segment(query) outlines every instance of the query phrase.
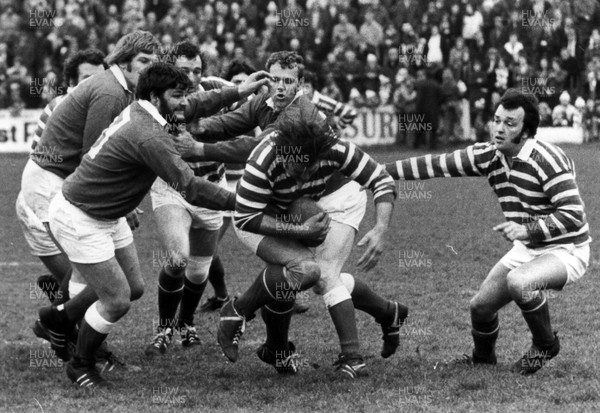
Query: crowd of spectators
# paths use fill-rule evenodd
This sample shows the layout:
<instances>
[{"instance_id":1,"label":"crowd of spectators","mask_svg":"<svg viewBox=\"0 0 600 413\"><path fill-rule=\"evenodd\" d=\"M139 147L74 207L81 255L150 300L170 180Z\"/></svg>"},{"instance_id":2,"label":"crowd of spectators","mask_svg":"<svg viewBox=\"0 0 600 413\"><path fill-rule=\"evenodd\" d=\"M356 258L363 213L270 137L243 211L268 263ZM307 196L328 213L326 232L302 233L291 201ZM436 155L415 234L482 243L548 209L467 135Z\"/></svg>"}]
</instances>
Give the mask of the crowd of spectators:
<instances>
[{"instance_id":1,"label":"crowd of spectators","mask_svg":"<svg viewBox=\"0 0 600 413\"><path fill-rule=\"evenodd\" d=\"M573 125L572 109L560 111L566 97L583 114L581 122L594 122L600 101L600 0L314 0L24 0L0 0L0 109L9 108L16 113L23 107L42 107L59 89L63 61L75 50L93 47L108 53L121 35L137 29L150 30L168 48L184 38L199 44L206 61L204 75L222 75L233 60L243 60L261 69L269 53L279 50L295 50L304 56L306 67L317 74L317 90L334 98L358 107L393 106L398 113L416 113L424 85L439 87L441 91L439 105L440 133L450 140L474 125L471 138L484 139L486 124L499 97L507 88L514 87L536 95L542 104L543 125Z\"/></svg>"}]
</instances>

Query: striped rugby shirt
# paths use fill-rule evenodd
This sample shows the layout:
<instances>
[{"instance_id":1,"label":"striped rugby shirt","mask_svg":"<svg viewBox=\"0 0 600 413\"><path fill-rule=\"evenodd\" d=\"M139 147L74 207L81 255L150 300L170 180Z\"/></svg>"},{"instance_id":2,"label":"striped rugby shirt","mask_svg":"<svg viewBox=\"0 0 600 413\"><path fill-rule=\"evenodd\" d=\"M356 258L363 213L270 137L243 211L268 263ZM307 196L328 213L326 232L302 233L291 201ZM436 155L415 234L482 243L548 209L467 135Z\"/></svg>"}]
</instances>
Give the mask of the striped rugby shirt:
<instances>
[{"instance_id":1,"label":"striped rugby shirt","mask_svg":"<svg viewBox=\"0 0 600 413\"><path fill-rule=\"evenodd\" d=\"M305 196L318 200L325 194L328 181L337 170L347 177L372 190L374 195L374 202L393 202L396 194L394 182L384 168L359 148L352 143L341 139L319 157L319 169L307 182L299 183L287 173L282 163L278 161L277 147L272 140L280 132L271 130L254 150L248 160L237 194L234 221L238 228L252 232L258 230L263 214L274 216L279 213L284 213L294 199Z\"/></svg>"},{"instance_id":2,"label":"striped rugby shirt","mask_svg":"<svg viewBox=\"0 0 600 413\"><path fill-rule=\"evenodd\" d=\"M355 109L334 99L324 95L314 90L311 101L315 106L327 114L332 114L338 117L338 126L343 129L352 123L358 115Z\"/></svg>"},{"instance_id":3,"label":"striped rugby shirt","mask_svg":"<svg viewBox=\"0 0 600 413\"><path fill-rule=\"evenodd\" d=\"M414 180L440 177L485 176L496 194L506 220L526 226L530 239L522 242L530 248L538 248L555 244L584 244L591 241L583 203L575 179L575 166L559 147L533 138L527 140L517 156L513 158L512 168L508 166L505 156L491 143L478 143L452 153L439 155L428 155L410 158L386 164L386 169L394 179Z\"/></svg>"},{"instance_id":4,"label":"striped rugby shirt","mask_svg":"<svg viewBox=\"0 0 600 413\"><path fill-rule=\"evenodd\" d=\"M38 121L36 130L34 134L31 149L32 153L34 151L40 140L44 129L48 120L52 113L59 104L64 100L67 95L66 94L64 95L57 96L48 103L44 108L41 115ZM69 87L67 91L67 94L74 88Z\"/></svg>"}]
</instances>

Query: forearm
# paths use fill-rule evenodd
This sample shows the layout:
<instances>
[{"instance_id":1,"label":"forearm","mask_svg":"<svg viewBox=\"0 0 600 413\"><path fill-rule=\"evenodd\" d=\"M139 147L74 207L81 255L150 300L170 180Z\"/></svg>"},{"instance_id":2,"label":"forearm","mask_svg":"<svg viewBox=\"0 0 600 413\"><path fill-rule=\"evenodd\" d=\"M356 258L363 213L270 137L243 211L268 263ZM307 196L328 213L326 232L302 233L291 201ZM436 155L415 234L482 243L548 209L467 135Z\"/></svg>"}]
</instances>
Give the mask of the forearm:
<instances>
[{"instance_id":1,"label":"forearm","mask_svg":"<svg viewBox=\"0 0 600 413\"><path fill-rule=\"evenodd\" d=\"M213 143L212 144L196 142L192 150L192 154L184 157L184 160L189 162L212 161L227 163L245 163L252 151L260 141L253 137L245 137L236 140Z\"/></svg>"},{"instance_id":2,"label":"forearm","mask_svg":"<svg viewBox=\"0 0 600 413\"><path fill-rule=\"evenodd\" d=\"M376 202L375 207L376 221L374 227L382 231L386 231L389 227L391 220L393 209L393 202Z\"/></svg>"}]
</instances>

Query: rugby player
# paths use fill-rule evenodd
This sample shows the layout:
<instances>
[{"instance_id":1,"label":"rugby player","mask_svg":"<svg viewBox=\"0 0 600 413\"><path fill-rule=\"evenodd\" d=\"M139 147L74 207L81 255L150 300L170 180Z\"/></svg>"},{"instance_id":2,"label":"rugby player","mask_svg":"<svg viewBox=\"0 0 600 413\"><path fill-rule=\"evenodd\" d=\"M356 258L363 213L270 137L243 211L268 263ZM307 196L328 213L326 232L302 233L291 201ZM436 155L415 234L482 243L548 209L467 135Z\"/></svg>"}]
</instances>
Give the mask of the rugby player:
<instances>
[{"instance_id":1,"label":"rugby player","mask_svg":"<svg viewBox=\"0 0 600 413\"><path fill-rule=\"evenodd\" d=\"M39 257L46 268L50 271L50 275L38 277L38 286L48 294L50 301L59 303L66 300L68 295L68 283L71 271L71 267L68 260L55 244L44 225L27 205L21 191L16 199L16 214L26 240L30 248L32 255ZM103 62L105 55L96 49L86 49L75 53L65 61L63 75L67 93L71 92L79 83L91 76L104 70ZM67 94L63 94L56 97L47 104L41 115L33 139L31 150L33 151L38 144L47 121L54 110L65 98ZM50 158L55 156L51 151L45 154ZM59 283L61 288L59 293Z\"/></svg>"},{"instance_id":2,"label":"rugby player","mask_svg":"<svg viewBox=\"0 0 600 413\"><path fill-rule=\"evenodd\" d=\"M384 343L381 354L385 358L395 353L399 343L399 331L402 321L406 318L408 309L396 302L385 300L373 292L365 283L349 274L340 275L341 268L349 256L358 227L366 209L366 195L360 191L360 186L337 173L327 183L327 194L337 192L347 195L347 210L353 213L352 220L340 215L339 222L334 219L334 225L338 242L330 242L318 252L320 270L324 275L315 292L323 295L340 339L343 354L358 354L358 336L354 314L354 306L372 315L381 325ZM303 58L294 52L279 52L271 54L265 66L276 81L271 85L270 92L259 95L233 112L200 120L200 135L210 137L234 137L247 132L258 126L264 129L276 120L283 109L302 96ZM358 262L365 269L371 269L376 263L383 249L384 239L383 225L379 226L362 239L358 245L367 247ZM236 341L236 343L224 345L233 349L226 352L232 359L237 359L237 339L230 337L226 340ZM284 317L283 323L290 323L284 319L290 314L269 315L263 310L263 318ZM350 363L358 366L363 366L362 357L355 357ZM341 369L355 378L358 369ZM340 209L332 205L332 210Z\"/></svg>"},{"instance_id":3,"label":"rugby player","mask_svg":"<svg viewBox=\"0 0 600 413\"><path fill-rule=\"evenodd\" d=\"M23 200L48 230L48 208L51 200L60 191L64 179L70 175L80 163L82 157L110 123L133 99L133 90L140 72L156 57L155 52L160 45L155 37L148 32L136 31L121 38L117 43L115 48L106 59L109 68L81 83L57 106L47 121L39 142L31 154L23 172L22 183ZM83 316L88 306L97 299L94 292L87 288L75 269L68 286L70 300L63 304L42 308L39 313L39 317L34 326L34 333L39 336L49 336L52 347L60 358L66 361L70 358L67 335ZM129 218L132 226L139 225L134 212Z\"/></svg>"},{"instance_id":4,"label":"rugby player","mask_svg":"<svg viewBox=\"0 0 600 413\"><path fill-rule=\"evenodd\" d=\"M485 176L497 196L506 221L492 228L514 245L491 270L470 303L470 308L474 348L471 355L466 355L456 362L471 364L497 364L495 346L499 331L498 311L513 300L519 308L532 334L532 346L510 369L525 375L534 374L560 352L559 338L552 330L546 289L561 290L583 276L588 266L590 235L583 204L575 179L574 163L560 148L537 139L536 134L540 118L537 101L532 95L523 94L511 88L501 98L494 115L491 142L475 144L449 154L420 156L386 164L386 168L393 178L408 180L440 177Z\"/></svg>"},{"instance_id":5,"label":"rugby player","mask_svg":"<svg viewBox=\"0 0 600 413\"><path fill-rule=\"evenodd\" d=\"M234 206L236 195L205 179L195 176L191 168L182 160L173 143L166 119L176 120L176 111L183 111L187 103L186 94L192 84L184 72L167 63L155 63L140 74L136 89L137 100L127 107L102 134L83 159L80 166L65 181L61 191L52 201L49 212L51 229L71 261L98 296L98 300L87 309L79 331L76 353L67 366L67 377L80 386L110 386L109 382L102 377L95 367L95 353L117 321L127 313L131 301L142 297L144 286L132 233L124 216L134 210L148 192L158 176L173 188L182 188L181 193L191 204L219 210L231 210Z\"/></svg>"},{"instance_id":6,"label":"rugby player","mask_svg":"<svg viewBox=\"0 0 600 413\"><path fill-rule=\"evenodd\" d=\"M106 60L110 68L78 86L54 112L49 119L41 139L24 171L23 190L25 200L42 222L47 221L47 207L51 198L58 192L64 179L74 171L83 156L104 130L121 111L131 103L140 72L158 58L159 41L150 32L136 31L121 38ZM52 347L60 358L68 361L67 333L75 323L81 319L90 305L97 300L96 295L74 276L68 288L80 293L63 305L42 308L34 331L45 330L50 337ZM209 101L218 106L226 106L251 93L263 85L266 78L248 85L189 95L183 116L188 122L205 115ZM48 147L61 158L59 163L50 162L43 156ZM132 212L127 218L133 227L139 226L136 213Z\"/></svg>"},{"instance_id":7,"label":"rugby player","mask_svg":"<svg viewBox=\"0 0 600 413\"><path fill-rule=\"evenodd\" d=\"M184 199L181 188L174 188L158 177L150 192L159 238L169 257L160 271L158 279L158 296L159 320L155 335L145 351L146 356L164 354L171 343L173 334L178 331L183 346L188 347L201 344L194 323L194 314L203 294L219 238L219 231L223 222L223 212L191 205ZM191 82L193 91L199 91L203 63L198 47L190 42L186 41L178 43L166 59L186 73ZM197 161L188 163L197 177L202 177L227 189L224 164L220 162ZM234 87L242 98L268 82L268 79L256 82L258 77L265 77L266 72L258 72L249 76L246 81ZM211 115L222 109L222 101L216 99L204 101L205 116ZM194 122L185 125L188 131L194 132ZM175 316L179 306L179 314Z\"/></svg>"}]
</instances>

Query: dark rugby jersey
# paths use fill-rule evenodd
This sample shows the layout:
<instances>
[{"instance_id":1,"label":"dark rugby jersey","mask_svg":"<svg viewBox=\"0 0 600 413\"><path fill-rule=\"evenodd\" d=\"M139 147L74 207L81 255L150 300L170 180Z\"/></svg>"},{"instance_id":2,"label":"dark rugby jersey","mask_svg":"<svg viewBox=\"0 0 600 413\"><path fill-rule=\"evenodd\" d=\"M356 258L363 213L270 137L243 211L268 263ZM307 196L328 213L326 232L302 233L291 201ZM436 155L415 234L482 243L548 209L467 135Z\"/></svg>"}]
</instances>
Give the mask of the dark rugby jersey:
<instances>
[{"instance_id":1,"label":"dark rugby jersey","mask_svg":"<svg viewBox=\"0 0 600 413\"><path fill-rule=\"evenodd\" d=\"M122 72L116 65L83 81L74 88L55 109L49 117L43 130L40 141L30 156L32 160L44 169L54 173L64 179L73 172L85 154L98 138L102 132L124 108L132 102L133 94L129 89ZM50 152L61 156L62 162L52 162L46 155Z\"/></svg>"},{"instance_id":2,"label":"dark rugby jersey","mask_svg":"<svg viewBox=\"0 0 600 413\"><path fill-rule=\"evenodd\" d=\"M583 203L575 179L575 169L572 160L567 157L562 150L554 145L534 139L528 139L518 155L514 157L512 167L509 167L505 157L492 143L478 143L452 153L439 155L428 155L410 158L386 164L386 169L394 179L408 180L441 177L486 176L497 197L506 220L526 226L531 240L522 242L532 248L537 248L552 244L582 244L591 241Z\"/></svg>"},{"instance_id":3,"label":"dark rugby jersey","mask_svg":"<svg viewBox=\"0 0 600 413\"><path fill-rule=\"evenodd\" d=\"M64 182L62 192L67 200L91 216L98 219L116 219L124 216L136 208L150 189L157 176L181 194L189 203L207 208L221 210L232 210L235 203L235 195L204 179L196 177L186 162L182 160L165 128L166 121L148 101L141 100L133 103L125 109L103 133L96 143L84 157L79 167Z\"/></svg>"}]
</instances>

